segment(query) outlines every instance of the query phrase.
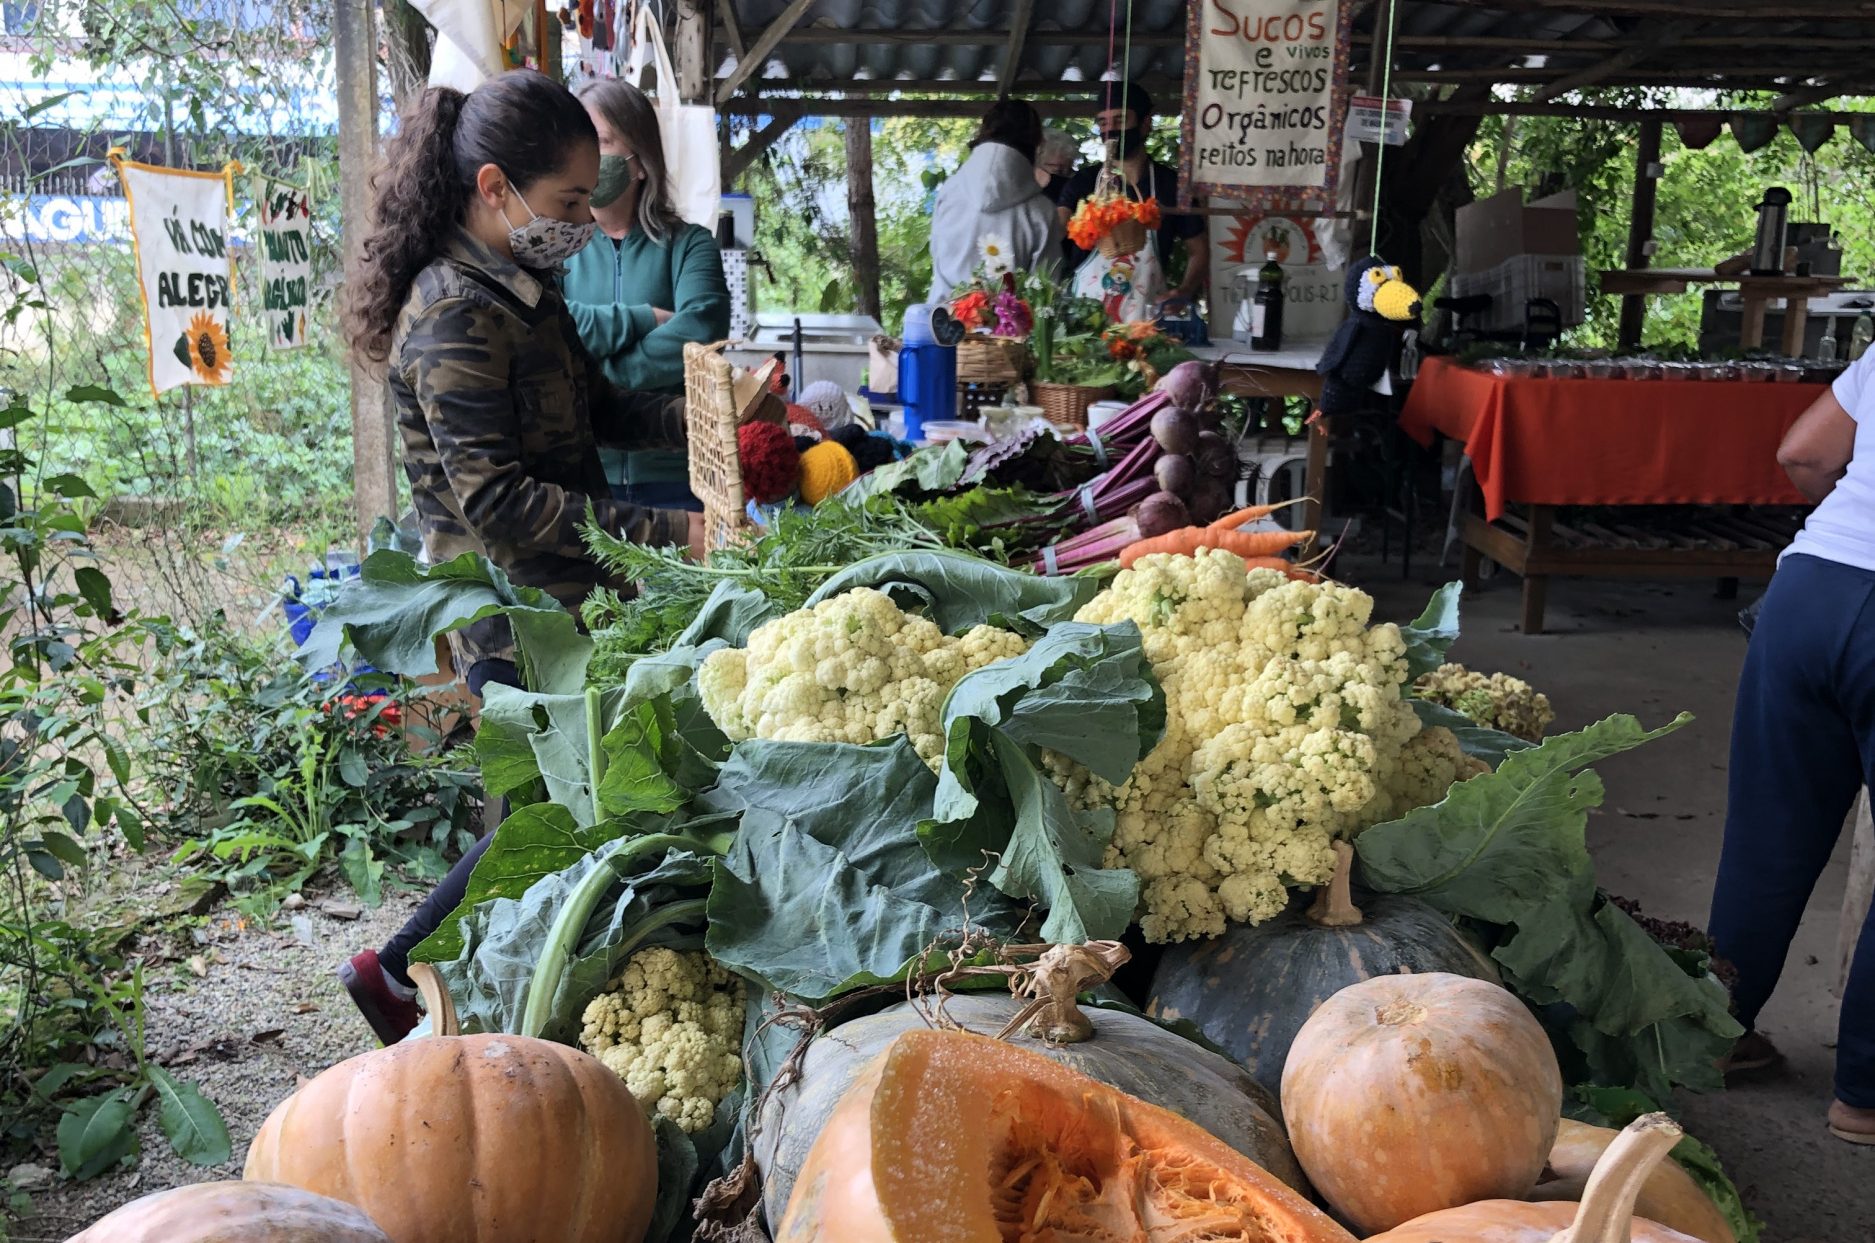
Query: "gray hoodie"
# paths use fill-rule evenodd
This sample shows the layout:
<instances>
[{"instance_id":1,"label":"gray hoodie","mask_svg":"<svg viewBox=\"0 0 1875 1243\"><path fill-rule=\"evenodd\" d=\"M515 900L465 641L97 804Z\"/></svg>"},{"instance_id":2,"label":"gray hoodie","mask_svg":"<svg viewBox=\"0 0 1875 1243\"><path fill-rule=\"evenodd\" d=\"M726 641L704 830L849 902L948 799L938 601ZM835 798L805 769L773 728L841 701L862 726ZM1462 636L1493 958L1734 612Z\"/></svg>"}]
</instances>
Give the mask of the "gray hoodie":
<instances>
[{"instance_id":1,"label":"gray hoodie","mask_svg":"<svg viewBox=\"0 0 1875 1243\"><path fill-rule=\"evenodd\" d=\"M931 301L937 303L970 278L982 261L980 246L984 238L994 236L1010 245L1010 267L1025 272L1058 260L1063 232L1056 206L1037 183L1033 163L1008 145L985 143L977 147L961 167L939 188L933 213L930 245L934 270Z\"/></svg>"}]
</instances>

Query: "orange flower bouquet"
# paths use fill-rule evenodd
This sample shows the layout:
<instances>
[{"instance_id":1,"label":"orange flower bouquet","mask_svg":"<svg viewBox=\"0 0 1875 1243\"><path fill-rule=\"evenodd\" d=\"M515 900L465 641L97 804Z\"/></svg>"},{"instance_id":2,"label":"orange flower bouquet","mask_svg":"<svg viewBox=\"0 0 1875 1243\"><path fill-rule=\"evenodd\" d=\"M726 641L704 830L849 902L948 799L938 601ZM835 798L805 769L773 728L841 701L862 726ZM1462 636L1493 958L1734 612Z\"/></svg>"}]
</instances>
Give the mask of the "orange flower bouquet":
<instances>
[{"instance_id":1,"label":"orange flower bouquet","mask_svg":"<svg viewBox=\"0 0 1875 1243\"><path fill-rule=\"evenodd\" d=\"M1156 199L1133 200L1111 191L1098 191L1081 202L1069 222L1068 233L1074 244L1084 250L1098 249L1110 259L1139 251L1145 244L1147 231L1157 229L1161 223L1161 211Z\"/></svg>"}]
</instances>

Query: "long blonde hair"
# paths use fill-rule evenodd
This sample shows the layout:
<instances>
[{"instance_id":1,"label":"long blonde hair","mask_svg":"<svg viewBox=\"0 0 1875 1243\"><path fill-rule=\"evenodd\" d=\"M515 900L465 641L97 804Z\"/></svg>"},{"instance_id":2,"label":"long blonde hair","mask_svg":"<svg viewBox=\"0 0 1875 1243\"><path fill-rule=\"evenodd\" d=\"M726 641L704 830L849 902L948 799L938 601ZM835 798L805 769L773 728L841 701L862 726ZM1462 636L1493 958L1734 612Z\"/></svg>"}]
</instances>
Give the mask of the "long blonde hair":
<instances>
[{"instance_id":1,"label":"long blonde hair","mask_svg":"<svg viewBox=\"0 0 1875 1243\"><path fill-rule=\"evenodd\" d=\"M635 86L619 78L595 81L580 92L581 102L604 119L635 155L643 178L636 210L636 224L654 243L663 244L683 228L684 222L672 205L669 186L669 173L654 105L648 96Z\"/></svg>"}]
</instances>

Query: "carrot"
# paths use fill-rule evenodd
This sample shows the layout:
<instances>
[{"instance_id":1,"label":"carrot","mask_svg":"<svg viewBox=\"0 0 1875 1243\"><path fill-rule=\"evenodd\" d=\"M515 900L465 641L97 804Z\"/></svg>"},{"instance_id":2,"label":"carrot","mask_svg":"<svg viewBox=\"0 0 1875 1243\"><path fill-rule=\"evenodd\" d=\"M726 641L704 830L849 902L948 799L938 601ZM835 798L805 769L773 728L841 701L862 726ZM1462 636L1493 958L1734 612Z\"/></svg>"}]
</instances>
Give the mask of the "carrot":
<instances>
[{"instance_id":1,"label":"carrot","mask_svg":"<svg viewBox=\"0 0 1875 1243\"><path fill-rule=\"evenodd\" d=\"M1287 507L1302 503L1307 498L1296 498L1289 501L1249 507L1224 516L1208 524L1206 529L1214 531L1221 530L1235 530L1246 523L1267 518Z\"/></svg>"},{"instance_id":2,"label":"carrot","mask_svg":"<svg viewBox=\"0 0 1875 1243\"><path fill-rule=\"evenodd\" d=\"M1118 560L1122 568L1131 568L1141 557L1158 554L1191 556L1203 548L1220 548L1247 559L1268 558L1291 547L1307 543L1313 538L1315 532L1246 532L1224 531L1203 527L1186 527L1155 537L1139 540L1123 549Z\"/></svg>"}]
</instances>

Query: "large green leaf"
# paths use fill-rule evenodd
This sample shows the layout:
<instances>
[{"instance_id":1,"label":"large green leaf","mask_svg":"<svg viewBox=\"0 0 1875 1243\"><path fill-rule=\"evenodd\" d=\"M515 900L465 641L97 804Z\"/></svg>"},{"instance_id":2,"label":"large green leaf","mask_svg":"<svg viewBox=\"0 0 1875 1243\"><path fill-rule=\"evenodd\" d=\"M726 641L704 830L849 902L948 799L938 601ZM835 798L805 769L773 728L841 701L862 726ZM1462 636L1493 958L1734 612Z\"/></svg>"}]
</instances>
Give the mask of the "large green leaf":
<instances>
[{"instance_id":1,"label":"large green leaf","mask_svg":"<svg viewBox=\"0 0 1875 1243\"><path fill-rule=\"evenodd\" d=\"M1459 636L1459 604L1462 588L1461 583L1453 582L1440 587L1418 619L1401 628L1406 644L1406 657L1409 673L1409 682L1444 664L1446 653Z\"/></svg>"},{"instance_id":2,"label":"large green leaf","mask_svg":"<svg viewBox=\"0 0 1875 1243\"><path fill-rule=\"evenodd\" d=\"M1759 1243L1763 1226L1746 1208L1739 1190L1726 1172L1716 1152L1703 1142L1689 1133L1675 1146L1670 1155L1694 1178L1727 1219L1739 1243ZM1631 1088L1581 1085L1573 1089L1573 1100L1565 1102L1565 1116L1592 1125L1620 1129L1642 1115L1660 1111L1661 1106L1648 1094Z\"/></svg>"},{"instance_id":3,"label":"large green leaf","mask_svg":"<svg viewBox=\"0 0 1875 1243\"><path fill-rule=\"evenodd\" d=\"M695 618L676 639L675 648L695 647L715 639L737 647L746 645L749 635L759 626L780 615L780 611L762 591L727 580L717 584Z\"/></svg>"},{"instance_id":4,"label":"large green leaf","mask_svg":"<svg viewBox=\"0 0 1875 1243\"><path fill-rule=\"evenodd\" d=\"M231 1139L224 1120L212 1102L192 1083L181 1081L159 1066L151 1065L147 1068L151 1084L160 1100L159 1119L161 1127L173 1151L185 1160L198 1166L216 1166L228 1161L232 1155Z\"/></svg>"},{"instance_id":5,"label":"large green leaf","mask_svg":"<svg viewBox=\"0 0 1875 1243\"><path fill-rule=\"evenodd\" d=\"M1526 912L1560 897L1591 869L1585 839L1587 812L1603 800L1603 783L1584 767L1676 730L1692 718L1685 714L1658 730L1646 731L1633 716L1615 715L1575 733L1553 736L1537 746L1509 754L1495 772L1455 785L1443 801L1363 832L1355 843L1366 882L1379 891L1415 896L1448 913L1507 925Z\"/></svg>"},{"instance_id":6,"label":"large green leaf","mask_svg":"<svg viewBox=\"0 0 1875 1243\"><path fill-rule=\"evenodd\" d=\"M727 857L717 864L710 899L709 951L721 962L770 986L817 1004L853 988L896 980L928 954L958 944L966 921L967 877L934 866L919 842L915 826L930 815L936 779L903 736L870 747L752 741L740 745L724 767L718 786L700 798L700 805L741 815L741 832ZM968 923L979 929L1007 935L1021 922L1021 914L997 893L983 892L968 900Z\"/></svg>"},{"instance_id":7,"label":"large green leaf","mask_svg":"<svg viewBox=\"0 0 1875 1243\"><path fill-rule=\"evenodd\" d=\"M903 491L929 493L946 492L956 487L969 464L970 453L961 442L951 441L942 446L932 446L918 450L902 460L884 465L868 473L839 493L838 498L842 504L859 505L875 497Z\"/></svg>"},{"instance_id":8,"label":"large green leaf","mask_svg":"<svg viewBox=\"0 0 1875 1243\"><path fill-rule=\"evenodd\" d=\"M1100 867L1114 827L1111 812L1076 812L1043 769L1042 750L1054 751L1116 784L1123 781L1164 732L1164 695L1151 672L1137 628L1129 622L1113 626L1058 624L1021 657L976 671L962 679L946 701L943 718L947 750L930 821L920 829L927 849L943 869L954 871L998 860L990 882L1013 898L1039 901L1050 910L1043 938L1058 942L1118 936L1132 919L1139 885L1133 873Z\"/></svg>"},{"instance_id":9,"label":"large green leaf","mask_svg":"<svg viewBox=\"0 0 1875 1243\"><path fill-rule=\"evenodd\" d=\"M710 876L710 852L681 848L679 838L621 837L532 882L518 899L501 897L475 905L461 922L461 948L454 960L438 963L465 1031L516 1031L556 920L569 900L594 873L611 876L555 978L555 986L540 1037L570 1043L578 1038L581 1012L637 949L652 944L699 948L704 913L701 898ZM642 847L658 847L647 855Z\"/></svg>"},{"instance_id":10,"label":"large green leaf","mask_svg":"<svg viewBox=\"0 0 1875 1243\"><path fill-rule=\"evenodd\" d=\"M86 1181L136 1155L139 1147L133 1110L124 1090L114 1090L104 1094L84 1099L68 1107L58 1123L56 1133L62 1171L76 1181Z\"/></svg>"},{"instance_id":11,"label":"large green leaf","mask_svg":"<svg viewBox=\"0 0 1875 1243\"><path fill-rule=\"evenodd\" d=\"M967 553L933 550L886 554L861 560L827 581L807 600L809 606L856 588L867 587L887 593L902 608L923 613L947 633L957 633L987 621L1039 630L1069 619L1102 588L1099 581L1081 577L1045 578L1012 569Z\"/></svg>"},{"instance_id":12,"label":"large green leaf","mask_svg":"<svg viewBox=\"0 0 1875 1243\"><path fill-rule=\"evenodd\" d=\"M340 586L331 602L323 606L313 631L298 656L310 668L326 668L339 661L348 642L361 659L383 672L414 678L436 673L435 637L491 617L506 614L513 628L528 686L540 692L574 693L582 688L592 641L579 633L574 617L543 591L514 585L501 570L481 556L467 554L428 568L406 552L382 548L365 558L359 577Z\"/></svg>"}]
</instances>

